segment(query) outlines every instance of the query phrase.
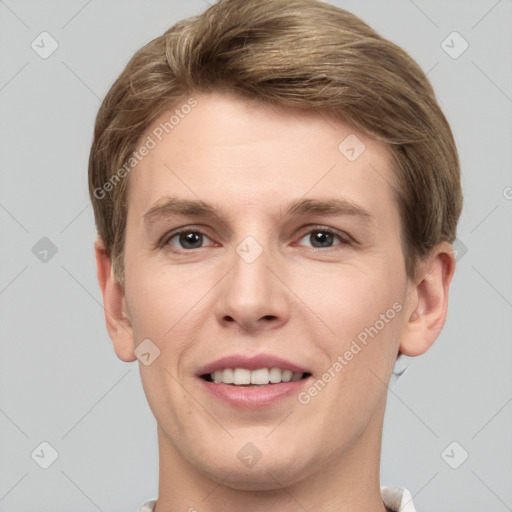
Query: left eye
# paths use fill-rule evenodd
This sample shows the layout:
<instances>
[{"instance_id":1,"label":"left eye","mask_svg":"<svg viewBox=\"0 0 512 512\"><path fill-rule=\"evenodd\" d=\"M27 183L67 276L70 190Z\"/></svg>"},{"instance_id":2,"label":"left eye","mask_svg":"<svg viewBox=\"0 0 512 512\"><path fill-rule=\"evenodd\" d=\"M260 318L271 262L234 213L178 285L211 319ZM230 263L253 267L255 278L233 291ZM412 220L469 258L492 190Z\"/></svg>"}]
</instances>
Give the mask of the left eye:
<instances>
[{"instance_id":1,"label":"left eye","mask_svg":"<svg viewBox=\"0 0 512 512\"><path fill-rule=\"evenodd\" d=\"M194 249L202 247L205 240L212 242L206 235L198 231L186 231L175 234L168 239L167 244L168 244L179 249Z\"/></svg>"},{"instance_id":2,"label":"left eye","mask_svg":"<svg viewBox=\"0 0 512 512\"><path fill-rule=\"evenodd\" d=\"M305 240L311 243L312 247L319 248L331 247L334 245L339 245L346 241L341 238L341 236L329 230L325 229L316 229L311 231L306 235L299 240L299 244ZM337 239L339 243L335 243Z\"/></svg>"}]
</instances>

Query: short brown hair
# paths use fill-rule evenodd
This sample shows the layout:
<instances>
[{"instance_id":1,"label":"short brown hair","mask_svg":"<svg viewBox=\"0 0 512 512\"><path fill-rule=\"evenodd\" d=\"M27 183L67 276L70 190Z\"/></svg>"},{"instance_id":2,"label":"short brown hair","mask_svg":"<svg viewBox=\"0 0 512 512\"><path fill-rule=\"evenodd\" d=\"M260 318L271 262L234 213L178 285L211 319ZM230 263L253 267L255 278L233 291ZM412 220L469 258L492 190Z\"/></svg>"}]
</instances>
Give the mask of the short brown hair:
<instances>
[{"instance_id":1,"label":"short brown hair","mask_svg":"<svg viewBox=\"0 0 512 512\"><path fill-rule=\"evenodd\" d=\"M97 116L89 163L89 190L94 209L97 229L112 260L116 278L123 283L123 257L127 212L126 195L128 178L122 179L128 172L126 166L146 130L154 119L196 92L229 91L263 103L318 112L344 120L370 137L388 144L396 166L394 184L402 225L402 243L408 276L414 276L418 260L427 255L434 246L443 241L453 242L462 205L458 154L450 127L437 102L431 85L420 67L398 46L383 38L356 16L344 10L316 0L220 0L201 15L181 21L142 48L133 56L104 99Z\"/></svg>"}]
</instances>

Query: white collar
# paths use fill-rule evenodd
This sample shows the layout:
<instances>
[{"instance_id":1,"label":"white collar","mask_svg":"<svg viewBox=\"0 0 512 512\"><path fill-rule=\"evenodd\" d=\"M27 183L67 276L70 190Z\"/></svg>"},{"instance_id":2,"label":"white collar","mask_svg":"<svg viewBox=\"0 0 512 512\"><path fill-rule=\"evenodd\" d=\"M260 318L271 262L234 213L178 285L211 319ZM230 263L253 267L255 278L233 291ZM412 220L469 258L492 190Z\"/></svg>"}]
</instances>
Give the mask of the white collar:
<instances>
[{"instance_id":1,"label":"white collar","mask_svg":"<svg viewBox=\"0 0 512 512\"><path fill-rule=\"evenodd\" d=\"M406 489L394 487L380 487L381 494L384 505L393 512L416 512L415 506L414 506L410 492ZM140 507L138 512L153 512L154 506L156 502L156 499L147 502Z\"/></svg>"}]
</instances>

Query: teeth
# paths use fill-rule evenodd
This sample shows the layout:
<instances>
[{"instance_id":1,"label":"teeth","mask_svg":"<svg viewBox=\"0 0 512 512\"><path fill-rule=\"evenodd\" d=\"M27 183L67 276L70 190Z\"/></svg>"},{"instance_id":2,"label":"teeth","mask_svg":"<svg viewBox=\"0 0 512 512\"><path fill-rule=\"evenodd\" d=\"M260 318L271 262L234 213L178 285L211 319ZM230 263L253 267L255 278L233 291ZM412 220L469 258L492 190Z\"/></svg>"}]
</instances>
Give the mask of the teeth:
<instances>
[{"instance_id":1,"label":"teeth","mask_svg":"<svg viewBox=\"0 0 512 512\"><path fill-rule=\"evenodd\" d=\"M251 376L250 378L251 384L264 385L268 384L269 382L269 371L266 367L262 369L258 369L251 372Z\"/></svg>"},{"instance_id":2,"label":"teeth","mask_svg":"<svg viewBox=\"0 0 512 512\"><path fill-rule=\"evenodd\" d=\"M228 384L233 384L234 382L234 371L231 369L227 369L223 371L221 370L215 371L212 375L211 373L212 380L216 383L220 383L222 382Z\"/></svg>"},{"instance_id":3,"label":"teeth","mask_svg":"<svg viewBox=\"0 0 512 512\"><path fill-rule=\"evenodd\" d=\"M234 369L234 384L237 385L245 385L250 384L251 380L251 371L246 369L236 368L238 369Z\"/></svg>"},{"instance_id":4,"label":"teeth","mask_svg":"<svg viewBox=\"0 0 512 512\"><path fill-rule=\"evenodd\" d=\"M292 375L291 381L293 382L297 381L301 379L303 375L302 373L294 372Z\"/></svg>"},{"instance_id":5,"label":"teeth","mask_svg":"<svg viewBox=\"0 0 512 512\"><path fill-rule=\"evenodd\" d=\"M269 374L271 384L272 383L280 383L281 381L282 372L281 369L277 368L271 368Z\"/></svg>"},{"instance_id":6,"label":"teeth","mask_svg":"<svg viewBox=\"0 0 512 512\"><path fill-rule=\"evenodd\" d=\"M222 373L221 379L224 383L229 384L235 383L234 382L234 371L231 369L227 369L220 373Z\"/></svg>"},{"instance_id":7,"label":"teeth","mask_svg":"<svg viewBox=\"0 0 512 512\"><path fill-rule=\"evenodd\" d=\"M211 378L215 383L219 383L239 385L264 385L280 383L294 382L300 380L304 374L300 372L293 372L290 370L282 370L279 368L274 367L269 369L265 368L257 369L252 371L247 369L241 368L218 370L211 374Z\"/></svg>"},{"instance_id":8,"label":"teeth","mask_svg":"<svg viewBox=\"0 0 512 512\"><path fill-rule=\"evenodd\" d=\"M282 374L281 378L282 382L290 382L292 378L293 374L293 372L289 370L286 370L282 372Z\"/></svg>"}]
</instances>

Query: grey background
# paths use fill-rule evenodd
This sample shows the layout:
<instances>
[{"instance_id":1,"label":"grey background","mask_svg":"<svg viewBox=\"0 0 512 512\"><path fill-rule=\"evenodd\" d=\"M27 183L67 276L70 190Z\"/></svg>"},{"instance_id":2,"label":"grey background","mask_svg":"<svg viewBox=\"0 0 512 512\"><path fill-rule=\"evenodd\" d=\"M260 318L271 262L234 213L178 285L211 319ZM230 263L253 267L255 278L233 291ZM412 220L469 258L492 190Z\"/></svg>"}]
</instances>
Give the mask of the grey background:
<instances>
[{"instance_id":1,"label":"grey background","mask_svg":"<svg viewBox=\"0 0 512 512\"><path fill-rule=\"evenodd\" d=\"M205 0L173 1L156 0L0 1L0 137L2 185L0 191L1 254L0 277L0 511L135 511L141 503L157 495L158 465L156 426L141 387L137 364L118 361L105 329L93 258L94 224L86 186L87 163L94 119L101 100L134 51L181 19L199 13L208 6ZM405 373L391 381L383 440L381 484L408 487L419 511L512 511L512 264L512 148L512 4L511 0L445 1L436 0L354 1L331 1L359 15L382 34L405 48L428 73L455 134L462 162L465 205L459 229L459 264L451 291L449 319L435 346L423 357L408 359ZM42 59L30 46L42 31L48 31L60 46L48 59ZM46 470L34 462L45 458L30 455L45 440L59 453L56 461ZM456 60L445 52L447 44L453 52L461 49L461 39L446 38L456 30L470 45ZM40 238L49 238L58 251L40 260L47 243Z\"/></svg>"}]
</instances>

